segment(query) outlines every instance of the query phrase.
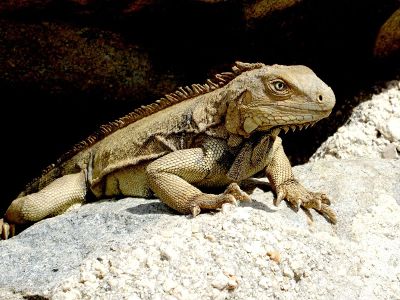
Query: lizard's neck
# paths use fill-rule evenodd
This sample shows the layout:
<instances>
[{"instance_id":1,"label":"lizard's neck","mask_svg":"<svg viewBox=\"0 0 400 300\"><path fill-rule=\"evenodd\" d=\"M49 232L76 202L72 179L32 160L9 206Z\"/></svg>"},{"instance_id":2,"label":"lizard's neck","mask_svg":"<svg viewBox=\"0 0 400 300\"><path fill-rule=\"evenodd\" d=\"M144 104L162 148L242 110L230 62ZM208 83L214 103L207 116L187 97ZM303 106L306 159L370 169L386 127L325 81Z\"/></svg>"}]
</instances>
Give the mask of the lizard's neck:
<instances>
[{"instance_id":1,"label":"lizard's neck","mask_svg":"<svg viewBox=\"0 0 400 300\"><path fill-rule=\"evenodd\" d=\"M232 99L232 95L224 88L222 88L203 95L201 95L202 99L196 99L194 107L193 105L192 119L195 125L198 129L199 133L204 132L208 135L217 136L223 138L228 138L229 134L225 126L225 122L227 110L230 99Z\"/></svg>"}]
</instances>

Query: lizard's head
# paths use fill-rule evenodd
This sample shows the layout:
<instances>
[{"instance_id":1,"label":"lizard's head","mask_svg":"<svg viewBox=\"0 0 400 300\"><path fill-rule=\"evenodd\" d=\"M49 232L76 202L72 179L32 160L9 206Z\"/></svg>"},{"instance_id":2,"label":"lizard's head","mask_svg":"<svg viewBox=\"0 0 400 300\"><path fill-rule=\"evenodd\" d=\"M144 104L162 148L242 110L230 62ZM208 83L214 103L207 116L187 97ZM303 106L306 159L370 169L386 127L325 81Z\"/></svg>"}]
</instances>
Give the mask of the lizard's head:
<instances>
[{"instance_id":1,"label":"lizard's head","mask_svg":"<svg viewBox=\"0 0 400 300\"><path fill-rule=\"evenodd\" d=\"M271 131L275 129L284 129L284 130L307 127L326 117L330 114L335 103L335 96L331 88L320 79L316 75L312 70L305 66L299 65L290 66L276 65L269 66L257 64L255 68L253 64L236 63L241 69L249 68L231 82L233 88L240 89L240 95L233 101L229 103L226 119L226 126L228 131L248 137L253 131Z\"/></svg>"}]
</instances>

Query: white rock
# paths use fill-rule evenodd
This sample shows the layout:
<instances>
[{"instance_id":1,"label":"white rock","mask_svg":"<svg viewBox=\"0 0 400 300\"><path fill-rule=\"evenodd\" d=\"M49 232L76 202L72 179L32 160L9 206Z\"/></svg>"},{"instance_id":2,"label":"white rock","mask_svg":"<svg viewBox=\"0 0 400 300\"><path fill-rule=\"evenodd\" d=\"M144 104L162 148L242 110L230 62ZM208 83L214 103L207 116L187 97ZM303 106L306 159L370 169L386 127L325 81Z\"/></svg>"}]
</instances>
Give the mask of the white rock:
<instances>
[{"instance_id":1,"label":"white rock","mask_svg":"<svg viewBox=\"0 0 400 300\"><path fill-rule=\"evenodd\" d=\"M163 290L168 293L170 293L172 289L173 290L178 284L173 280L174 279L168 278L164 281L163 286Z\"/></svg>"},{"instance_id":2,"label":"white rock","mask_svg":"<svg viewBox=\"0 0 400 300\"><path fill-rule=\"evenodd\" d=\"M130 294L127 298L127 300L141 300L141 298L136 294Z\"/></svg>"},{"instance_id":3,"label":"white rock","mask_svg":"<svg viewBox=\"0 0 400 300\"><path fill-rule=\"evenodd\" d=\"M132 253L132 256L136 258L140 263L144 264L146 262L147 258L147 253L143 250L145 249L140 248L136 248Z\"/></svg>"},{"instance_id":4,"label":"white rock","mask_svg":"<svg viewBox=\"0 0 400 300\"><path fill-rule=\"evenodd\" d=\"M172 245L166 245L164 244L160 246L160 252L161 258L168 259L166 260L172 261L178 259L179 255L179 254L174 248Z\"/></svg>"},{"instance_id":5,"label":"white rock","mask_svg":"<svg viewBox=\"0 0 400 300\"><path fill-rule=\"evenodd\" d=\"M201 231L200 225L197 223L193 223L191 227L191 230L193 234L198 233Z\"/></svg>"},{"instance_id":6,"label":"white rock","mask_svg":"<svg viewBox=\"0 0 400 300\"><path fill-rule=\"evenodd\" d=\"M199 299L201 298L199 297L198 297L194 294L191 293L188 289L183 287L183 286L178 285L172 290L171 295L175 297L180 300L189 300L194 299L192 300Z\"/></svg>"},{"instance_id":7,"label":"white rock","mask_svg":"<svg viewBox=\"0 0 400 300\"><path fill-rule=\"evenodd\" d=\"M237 206L237 205L229 203L224 203L221 208L221 212L224 214L228 214L229 215L233 213L236 210Z\"/></svg>"},{"instance_id":8,"label":"white rock","mask_svg":"<svg viewBox=\"0 0 400 300\"><path fill-rule=\"evenodd\" d=\"M108 263L108 261L104 261L104 259L101 263L99 260L94 261L92 268L93 267L95 271L96 277L101 278L103 278L106 274L108 271L108 267L107 269Z\"/></svg>"},{"instance_id":9,"label":"white rock","mask_svg":"<svg viewBox=\"0 0 400 300\"><path fill-rule=\"evenodd\" d=\"M82 271L84 272L81 272L80 276L80 280L82 283L91 282L96 282L96 278L95 274L91 273L93 272L86 271Z\"/></svg>"},{"instance_id":10,"label":"white rock","mask_svg":"<svg viewBox=\"0 0 400 300\"><path fill-rule=\"evenodd\" d=\"M234 219L238 221L245 221L249 220L250 216L250 212L252 209L253 208L244 207L246 208L240 207L238 208L237 208L235 212L234 212L232 216L233 218Z\"/></svg>"},{"instance_id":11,"label":"white rock","mask_svg":"<svg viewBox=\"0 0 400 300\"><path fill-rule=\"evenodd\" d=\"M285 266L282 271L283 275L289 278L293 278L294 276L294 274L292 270L291 270L289 266Z\"/></svg>"},{"instance_id":12,"label":"white rock","mask_svg":"<svg viewBox=\"0 0 400 300\"><path fill-rule=\"evenodd\" d=\"M258 283L259 285L265 289L269 289L271 286L270 279L266 277L261 277L261 278Z\"/></svg>"},{"instance_id":13,"label":"white rock","mask_svg":"<svg viewBox=\"0 0 400 300\"><path fill-rule=\"evenodd\" d=\"M52 299L59 300L78 300L82 299L81 292L80 294L79 290L74 289L74 290L69 291L64 294L61 295L55 299L55 298Z\"/></svg>"},{"instance_id":14,"label":"white rock","mask_svg":"<svg viewBox=\"0 0 400 300\"><path fill-rule=\"evenodd\" d=\"M387 122L386 126L389 137L392 142L399 142L400 140L400 118L396 118L392 117Z\"/></svg>"},{"instance_id":15,"label":"white rock","mask_svg":"<svg viewBox=\"0 0 400 300\"><path fill-rule=\"evenodd\" d=\"M216 278L212 281L211 285L215 288L219 290L222 290L228 287L229 283L229 279L226 275L221 272L215 277Z\"/></svg>"},{"instance_id":16,"label":"white rock","mask_svg":"<svg viewBox=\"0 0 400 300\"><path fill-rule=\"evenodd\" d=\"M387 159L393 159L398 158L397 148L395 144L391 143L384 147L383 146L382 153L382 158ZM399 148L400 150L400 145Z\"/></svg>"}]
</instances>

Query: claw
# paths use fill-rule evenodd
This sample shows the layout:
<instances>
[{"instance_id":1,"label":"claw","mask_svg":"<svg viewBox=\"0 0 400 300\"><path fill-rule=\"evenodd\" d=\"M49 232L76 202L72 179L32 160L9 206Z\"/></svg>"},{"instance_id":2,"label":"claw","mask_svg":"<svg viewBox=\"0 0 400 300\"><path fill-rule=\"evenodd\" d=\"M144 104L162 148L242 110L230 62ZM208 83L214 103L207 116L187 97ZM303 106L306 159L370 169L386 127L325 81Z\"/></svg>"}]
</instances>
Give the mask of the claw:
<instances>
[{"instance_id":1,"label":"claw","mask_svg":"<svg viewBox=\"0 0 400 300\"><path fill-rule=\"evenodd\" d=\"M321 210L321 207L322 203L320 199L316 198L313 198L308 201L304 201L302 202L302 206L306 208L313 208L317 210Z\"/></svg>"},{"instance_id":2,"label":"claw","mask_svg":"<svg viewBox=\"0 0 400 300\"><path fill-rule=\"evenodd\" d=\"M295 208L296 212L298 212L300 208L302 203L300 202L302 201L296 201L296 205Z\"/></svg>"},{"instance_id":3,"label":"claw","mask_svg":"<svg viewBox=\"0 0 400 300\"><path fill-rule=\"evenodd\" d=\"M326 194L321 194L321 201L323 204L330 205L331 203L331 202L327 196Z\"/></svg>"},{"instance_id":4,"label":"claw","mask_svg":"<svg viewBox=\"0 0 400 300\"><path fill-rule=\"evenodd\" d=\"M228 200L224 202L226 203L229 203L235 206L238 206L239 205L238 202L233 195L228 195Z\"/></svg>"},{"instance_id":5,"label":"claw","mask_svg":"<svg viewBox=\"0 0 400 300\"><path fill-rule=\"evenodd\" d=\"M275 206L279 206L279 205L284 198L285 197L285 193L283 191L279 191L277 195L277 197L275 201Z\"/></svg>"},{"instance_id":6,"label":"claw","mask_svg":"<svg viewBox=\"0 0 400 300\"><path fill-rule=\"evenodd\" d=\"M9 224L10 228L10 235L8 236L12 237L15 236L15 224Z\"/></svg>"},{"instance_id":7,"label":"claw","mask_svg":"<svg viewBox=\"0 0 400 300\"><path fill-rule=\"evenodd\" d=\"M193 217L195 217L200 214L201 210L199 206L198 205L194 205L196 206L191 207L191 212Z\"/></svg>"},{"instance_id":8,"label":"claw","mask_svg":"<svg viewBox=\"0 0 400 300\"><path fill-rule=\"evenodd\" d=\"M322 203L320 199L315 199L312 203L312 207L317 210L321 210L321 207Z\"/></svg>"},{"instance_id":9,"label":"claw","mask_svg":"<svg viewBox=\"0 0 400 300\"><path fill-rule=\"evenodd\" d=\"M335 213L328 205L324 204L322 204L321 209L318 211L321 213L326 217L326 219L333 224L336 224L337 222L337 217Z\"/></svg>"},{"instance_id":10,"label":"claw","mask_svg":"<svg viewBox=\"0 0 400 300\"><path fill-rule=\"evenodd\" d=\"M227 188L224 193L218 195L208 194L202 193L193 197L190 201L191 202L190 211L193 217L196 217L203 209L207 210L214 209L221 209L222 205L226 203L229 203L236 206L238 205L238 201L250 201L250 196L246 193L242 191L236 183L232 183ZM183 213L187 213L186 211Z\"/></svg>"},{"instance_id":11,"label":"claw","mask_svg":"<svg viewBox=\"0 0 400 300\"><path fill-rule=\"evenodd\" d=\"M320 200L318 200L318 208L316 209L321 210L322 205L322 201Z\"/></svg>"},{"instance_id":12,"label":"claw","mask_svg":"<svg viewBox=\"0 0 400 300\"><path fill-rule=\"evenodd\" d=\"M245 192L240 189L239 185L235 183L231 183L226 190L225 189L224 195L232 195L233 197L232 201L230 203L237 205L237 201L235 200L242 201L251 201L251 197Z\"/></svg>"},{"instance_id":13,"label":"claw","mask_svg":"<svg viewBox=\"0 0 400 300\"><path fill-rule=\"evenodd\" d=\"M5 240L9 238L10 234L10 225L2 219L0 219L0 229L1 239Z\"/></svg>"}]
</instances>

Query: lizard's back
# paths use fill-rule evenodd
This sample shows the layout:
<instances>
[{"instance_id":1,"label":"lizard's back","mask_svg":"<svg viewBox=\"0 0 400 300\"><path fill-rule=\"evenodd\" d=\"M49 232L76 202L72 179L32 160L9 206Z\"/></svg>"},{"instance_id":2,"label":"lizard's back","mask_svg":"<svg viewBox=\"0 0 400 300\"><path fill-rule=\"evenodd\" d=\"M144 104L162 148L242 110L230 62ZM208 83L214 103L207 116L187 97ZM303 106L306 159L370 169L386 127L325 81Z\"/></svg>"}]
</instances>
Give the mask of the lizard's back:
<instances>
[{"instance_id":1,"label":"lizard's back","mask_svg":"<svg viewBox=\"0 0 400 300\"><path fill-rule=\"evenodd\" d=\"M100 141L82 154L89 163L89 181L92 190L96 196L100 196L104 195L109 196L119 195L134 196L149 196L150 192L145 180L145 169L148 163L162 156L174 151L190 148L194 137L198 130L192 121L193 110L199 103L198 99L194 98L176 104L166 109L159 111L152 115L139 120L113 133ZM130 182L130 186L124 186L124 182Z\"/></svg>"},{"instance_id":2,"label":"lizard's back","mask_svg":"<svg viewBox=\"0 0 400 300\"><path fill-rule=\"evenodd\" d=\"M209 109L213 109L213 97L218 98L218 90L209 92L206 96L202 94L182 101L158 111L110 134L87 149L78 153L63 165L60 166L65 170L88 169L88 181L92 191L97 197L121 195L146 197L152 194L146 182L145 175L145 169L148 164L158 158L171 152L195 147L199 136L209 132L209 127L215 127L219 125L221 120L210 119L205 112ZM124 183L129 182L129 187Z\"/></svg>"}]
</instances>

